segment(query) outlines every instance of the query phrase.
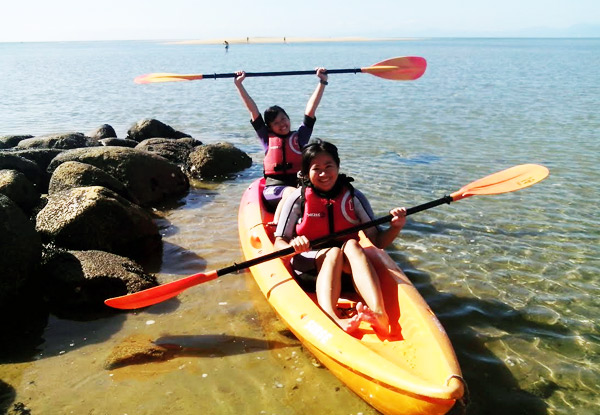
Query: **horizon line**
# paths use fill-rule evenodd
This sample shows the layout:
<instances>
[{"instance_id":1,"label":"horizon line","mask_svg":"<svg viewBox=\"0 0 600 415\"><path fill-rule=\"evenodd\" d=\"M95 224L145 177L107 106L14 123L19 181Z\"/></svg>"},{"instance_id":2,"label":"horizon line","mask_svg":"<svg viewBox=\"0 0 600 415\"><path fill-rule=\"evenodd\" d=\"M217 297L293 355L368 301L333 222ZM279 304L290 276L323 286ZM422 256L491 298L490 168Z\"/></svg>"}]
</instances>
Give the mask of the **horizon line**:
<instances>
[{"instance_id":1,"label":"horizon line","mask_svg":"<svg viewBox=\"0 0 600 415\"><path fill-rule=\"evenodd\" d=\"M118 42L122 41L133 42L156 42L175 45L198 45L202 44L206 45L223 44L225 40L230 44L258 44L281 43L316 43L339 42L367 42L418 41L432 39L599 39L600 35L594 35L586 36L580 35L564 36L541 35L537 36L533 35L528 36L518 35L462 35L460 36L441 35L437 36L418 36L384 37L342 36L335 37L269 36L228 37L205 39L161 38L127 39L128 38L118 39L48 40L0 40L0 43L56 43L79 42Z\"/></svg>"}]
</instances>

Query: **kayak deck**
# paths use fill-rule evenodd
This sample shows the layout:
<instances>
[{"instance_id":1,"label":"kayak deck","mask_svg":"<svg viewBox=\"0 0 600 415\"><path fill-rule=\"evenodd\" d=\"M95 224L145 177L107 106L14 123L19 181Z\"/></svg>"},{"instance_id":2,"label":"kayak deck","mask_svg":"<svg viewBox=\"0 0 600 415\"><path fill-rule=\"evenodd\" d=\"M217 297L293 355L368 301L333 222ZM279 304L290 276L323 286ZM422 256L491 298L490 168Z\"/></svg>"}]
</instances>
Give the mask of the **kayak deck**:
<instances>
[{"instance_id":1,"label":"kayak deck","mask_svg":"<svg viewBox=\"0 0 600 415\"><path fill-rule=\"evenodd\" d=\"M250 267L250 271L261 290L278 315L303 344L333 373L363 399L384 414L445 414L464 393L462 375L452 346L442 326L416 289L396 264L384 251L373 246L361 231L361 244L374 265L380 279L386 311L390 319L390 335L383 336L376 334L369 324L362 322L358 330L351 335L346 333L319 308L315 295L305 293L292 277L288 259L276 259ZM263 178L252 183L242 197L238 218L240 240L245 257L249 259L273 252L273 228L267 225L272 219L272 214L264 209L262 201ZM351 314L358 295L354 294L338 303L339 308Z\"/></svg>"}]
</instances>

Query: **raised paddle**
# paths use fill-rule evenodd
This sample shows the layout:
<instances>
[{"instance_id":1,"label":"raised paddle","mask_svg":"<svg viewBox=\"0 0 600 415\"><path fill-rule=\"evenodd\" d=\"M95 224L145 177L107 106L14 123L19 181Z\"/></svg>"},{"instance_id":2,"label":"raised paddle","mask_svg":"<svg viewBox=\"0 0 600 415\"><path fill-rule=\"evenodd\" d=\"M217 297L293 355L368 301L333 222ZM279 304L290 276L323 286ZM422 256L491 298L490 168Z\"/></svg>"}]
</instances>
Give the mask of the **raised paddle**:
<instances>
[{"instance_id":1,"label":"raised paddle","mask_svg":"<svg viewBox=\"0 0 600 415\"><path fill-rule=\"evenodd\" d=\"M422 76L426 68L426 60L421 57L395 57L375 64L369 67L348 69L328 69L326 74L351 73L368 73L383 78L393 80L415 80ZM139 84L165 82L187 81L204 79L233 78L237 76L236 73L204 74L184 74L162 73L152 73L135 77L134 82ZM245 77L277 76L300 75L315 75L315 70L310 71L292 71L270 72L247 72Z\"/></svg>"},{"instance_id":2,"label":"raised paddle","mask_svg":"<svg viewBox=\"0 0 600 415\"><path fill-rule=\"evenodd\" d=\"M447 203L452 202L475 195L488 195L505 193L515 191L532 185L542 180L548 176L549 170L544 166L533 164L523 164L501 171L472 182L453 193L436 200L407 209L407 215L409 215ZM138 292L105 300L105 304L113 308L126 309L137 309L158 303L173 297L190 287L215 279L220 276L234 272L277 258L289 255L294 253L294 247L289 247L244 262L206 273L199 273L171 282ZM311 246L315 247L333 239L391 221L394 216L390 214L363 224L311 241Z\"/></svg>"}]
</instances>

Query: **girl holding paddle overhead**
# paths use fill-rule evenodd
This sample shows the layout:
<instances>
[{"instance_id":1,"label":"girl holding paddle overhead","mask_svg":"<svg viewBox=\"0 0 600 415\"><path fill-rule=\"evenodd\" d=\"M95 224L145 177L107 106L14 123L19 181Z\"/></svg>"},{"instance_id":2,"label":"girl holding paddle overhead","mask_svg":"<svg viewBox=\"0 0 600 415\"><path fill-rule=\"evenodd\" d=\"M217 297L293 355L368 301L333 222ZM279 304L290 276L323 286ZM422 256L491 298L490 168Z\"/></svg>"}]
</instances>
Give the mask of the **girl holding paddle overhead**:
<instances>
[{"instance_id":1,"label":"girl holding paddle overhead","mask_svg":"<svg viewBox=\"0 0 600 415\"><path fill-rule=\"evenodd\" d=\"M243 85L246 74L242 71L236 72L234 82L242 100L251 115L251 122L265 150L265 157L263 162L266 184L263 194L267 206L271 209L276 209L273 222L277 223L281 209L280 201L286 198L297 187L297 173L300 169L301 157L301 151L310 139L315 121L315 114L322 97L328 78L325 68L317 68L316 73L319 79L319 83L307 103L303 122L295 132L290 130L290 120L284 109L278 106L273 106L266 109L263 118L255 102L250 96Z\"/></svg>"},{"instance_id":2,"label":"girl holding paddle overhead","mask_svg":"<svg viewBox=\"0 0 600 415\"><path fill-rule=\"evenodd\" d=\"M371 324L377 331L389 333L389 324L376 271L358 242L358 232L333 241L324 248L311 250L310 241L360 224L372 221L374 216L369 203L362 193L351 186L351 179L339 173L340 161L336 145L319 140L303 148L301 172L303 183L302 187L295 190L284 202L279 223L275 232L275 249L284 249L292 246L297 254L290 260L298 282L306 291L316 291L319 306L343 329L350 333L356 330L363 320ZM405 223L406 208L391 209L391 226L384 231L374 226L364 232L376 247L384 248L393 242ZM336 305L342 290L353 286L366 304L359 302L356 308L357 314L351 318L341 317L336 311Z\"/></svg>"}]
</instances>

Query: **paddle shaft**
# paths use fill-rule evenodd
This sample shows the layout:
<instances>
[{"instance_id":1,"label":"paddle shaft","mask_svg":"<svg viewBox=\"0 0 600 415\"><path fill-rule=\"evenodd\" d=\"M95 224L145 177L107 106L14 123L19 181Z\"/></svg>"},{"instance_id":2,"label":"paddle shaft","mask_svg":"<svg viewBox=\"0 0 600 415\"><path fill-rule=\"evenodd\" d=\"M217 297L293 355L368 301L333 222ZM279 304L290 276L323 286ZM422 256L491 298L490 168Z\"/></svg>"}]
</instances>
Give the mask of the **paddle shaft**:
<instances>
[{"instance_id":1,"label":"paddle shaft","mask_svg":"<svg viewBox=\"0 0 600 415\"><path fill-rule=\"evenodd\" d=\"M245 72L246 77L257 77L278 76L301 75L315 75L316 71L312 70L313 71L286 71L264 72ZM202 79L211 78L215 79L222 78L234 78L238 75L235 73L216 73L214 74L202 74ZM353 69L329 69L325 72L328 74L353 73L360 73L362 68L355 68Z\"/></svg>"},{"instance_id":2,"label":"paddle shaft","mask_svg":"<svg viewBox=\"0 0 600 415\"><path fill-rule=\"evenodd\" d=\"M511 192L528 187L546 178L549 174L549 170L544 166L533 164L523 164L487 176L472 182L447 196L407 209L407 216L421 211L476 195L492 195ZM105 300L106 304L114 308L131 309L146 307L173 297L188 288L215 279L219 276L244 269L273 259L293 254L295 250L292 246L239 264L233 265L219 270L195 274L182 279L130 294ZM392 220L394 215L390 215L311 241L311 247L317 247L332 239L357 232Z\"/></svg>"},{"instance_id":3,"label":"paddle shaft","mask_svg":"<svg viewBox=\"0 0 600 415\"><path fill-rule=\"evenodd\" d=\"M277 251L246 261L223 268L216 271L216 275L220 276L239 271L264 262L289 255L295 252L294 247L290 247ZM362 230L385 223L390 222L394 216L390 214L383 217L340 231L316 239L311 242L311 247L317 247L336 238L355 233ZM413 214L444 204L450 204L453 200L451 196L443 196L445 197L413 207L407 209L407 215Z\"/></svg>"}]
</instances>

